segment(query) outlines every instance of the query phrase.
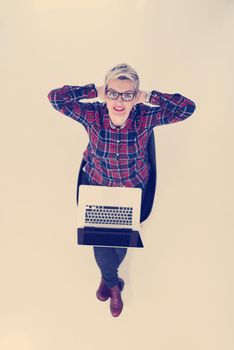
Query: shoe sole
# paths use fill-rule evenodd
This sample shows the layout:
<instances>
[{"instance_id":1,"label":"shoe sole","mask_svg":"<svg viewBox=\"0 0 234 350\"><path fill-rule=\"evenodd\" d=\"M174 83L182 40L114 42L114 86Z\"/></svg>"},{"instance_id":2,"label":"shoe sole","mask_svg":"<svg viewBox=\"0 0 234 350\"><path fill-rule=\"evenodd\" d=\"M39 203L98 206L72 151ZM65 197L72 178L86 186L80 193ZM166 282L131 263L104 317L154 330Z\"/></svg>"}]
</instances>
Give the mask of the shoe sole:
<instances>
[{"instance_id":1,"label":"shoe sole","mask_svg":"<svg viewBox=\"0 0 234 350\"><path fill-rule=\"evenodd\" d=\"M107 298L103 299L98 296L98 293L96 293L96 296L98 300L103 301L103 302L108 300L110 297L109 295Z\"/></svg>"}]
</instances>

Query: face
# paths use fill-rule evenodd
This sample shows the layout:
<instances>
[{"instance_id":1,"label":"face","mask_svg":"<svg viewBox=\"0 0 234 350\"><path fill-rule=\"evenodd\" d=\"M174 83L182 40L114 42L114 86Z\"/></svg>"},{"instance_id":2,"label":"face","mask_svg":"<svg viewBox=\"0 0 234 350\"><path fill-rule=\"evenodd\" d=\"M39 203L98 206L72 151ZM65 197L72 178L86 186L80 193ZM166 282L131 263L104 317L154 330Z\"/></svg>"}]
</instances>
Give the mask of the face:
<instances>
[{"instance_id":1,"label":"face","mask_svg":"<svg viewBox=\"0 0 234 350\"><path fill-rule=\"evenodd\" d=\"M105 93L104 101L105 100L111 121L116 126L121 126L126 122L133 107L137 102L137 98L135 95L133 100L131 101L126 101L122 100L122 97L120 96L115 100L109 99ZM126 80L115 79L109 81L108 86L107 85L108 90L113 90L120 93L125 92L134 92L134 82L130 80L126 79Z\"/></svg>"}]
</instances>

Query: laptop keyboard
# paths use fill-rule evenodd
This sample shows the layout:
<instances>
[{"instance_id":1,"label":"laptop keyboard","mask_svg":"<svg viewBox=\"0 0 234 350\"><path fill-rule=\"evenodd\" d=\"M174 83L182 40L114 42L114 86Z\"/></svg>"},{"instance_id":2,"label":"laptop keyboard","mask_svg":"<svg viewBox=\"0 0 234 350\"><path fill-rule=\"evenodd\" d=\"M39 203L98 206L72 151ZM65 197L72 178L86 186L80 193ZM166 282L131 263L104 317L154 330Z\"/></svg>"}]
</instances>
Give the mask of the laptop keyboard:
<instances>
[{"instance_id":1,"label":"laptop keyboard","mask_svg":"<svg viewBox=\"0 0 234 350\"><path fill-rule=\"evenodd\" d=\"M86 232L85 235L84 240L84 244L89 245L98 245L117 246L129 246L130 242L130 234L119 234L115 233L110 235L99 233L93 233Z\"/></svg>"},{"instance_id":2,"label":"laptop keyboard","mask_svg":"<svg viewBox=\"0 0 234 350\"><path fill-rule=\"evenodd\" d=\"M93 224L126 225L132 225L132 221L133 209L132 207L120 207L106 206L90 205L86 205L85 208L85 223L88 224Z\"/></svg>"}]
</instances>

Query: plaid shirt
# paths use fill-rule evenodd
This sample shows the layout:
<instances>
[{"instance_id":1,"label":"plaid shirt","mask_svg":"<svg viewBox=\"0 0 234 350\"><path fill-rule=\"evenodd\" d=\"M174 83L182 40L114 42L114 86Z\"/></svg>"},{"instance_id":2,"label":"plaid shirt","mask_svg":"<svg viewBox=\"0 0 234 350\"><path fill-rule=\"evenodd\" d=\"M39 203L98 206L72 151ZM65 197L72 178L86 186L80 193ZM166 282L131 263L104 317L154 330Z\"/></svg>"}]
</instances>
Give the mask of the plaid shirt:
<instances>
[{"instance_id":1,"label":"plaid shirt","mask_svg":"<svg viewBox=\"0 0 234 350\"><path fill-rule=\"evenodd\" d=\"M179 94L168 94L155 91L151 91L150 104L158 106L151 106L140 103L136 104L132 109L125 125L121 128L114 127L110 120L106 103L96 102L80 102L81 99L89 99L97 97L97 92L94 84L90 84L83 86L75 86L65 85L60 88L51 90L48 95L49 100L55 109L81 123L85 128L89 136L89 143L83 155L86 162L84 170L89 176L89 180L94 184L99 184L107 186L118 186L137 187L144 188L148 179L150 168L148 161L147 146L147 142L152 131L155 126L178 122L187 118L195 111L195 103Z\"/></svg>"}]
</instances>

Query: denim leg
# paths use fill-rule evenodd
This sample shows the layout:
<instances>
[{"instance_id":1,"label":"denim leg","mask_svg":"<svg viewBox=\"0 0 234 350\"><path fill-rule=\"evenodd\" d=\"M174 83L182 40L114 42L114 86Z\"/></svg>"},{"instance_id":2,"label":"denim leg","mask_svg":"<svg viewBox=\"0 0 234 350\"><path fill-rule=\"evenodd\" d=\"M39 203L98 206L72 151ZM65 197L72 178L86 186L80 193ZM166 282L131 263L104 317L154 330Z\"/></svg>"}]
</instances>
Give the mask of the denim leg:
<instances>
[{"instance_id":1,"label":"denim leg","mask_svg":"<svg viewBox=\"0 0 234 350\"><path fill-rule=\"evenodd\" d=\"M102 276L105 281L107 286L110 288L118 284L118 268L120 264L126 255L127 249L123 248L119 248L99 247L93 247L96 261L101 271ZM118 253L116 253L116 249L118 249Z\"/></svg>"},{"instance_id":2,"label":"denim leg","mask_svg":"<svg viewBox=\"0 0 234 350\"><path fill-rule=\"evenodd\" d=\"M127 248L115 248L114 247L117 258L118 262L118 267L124 259L127 253Z\"/></svg>"}]
</instances>

